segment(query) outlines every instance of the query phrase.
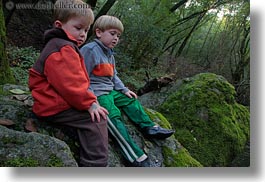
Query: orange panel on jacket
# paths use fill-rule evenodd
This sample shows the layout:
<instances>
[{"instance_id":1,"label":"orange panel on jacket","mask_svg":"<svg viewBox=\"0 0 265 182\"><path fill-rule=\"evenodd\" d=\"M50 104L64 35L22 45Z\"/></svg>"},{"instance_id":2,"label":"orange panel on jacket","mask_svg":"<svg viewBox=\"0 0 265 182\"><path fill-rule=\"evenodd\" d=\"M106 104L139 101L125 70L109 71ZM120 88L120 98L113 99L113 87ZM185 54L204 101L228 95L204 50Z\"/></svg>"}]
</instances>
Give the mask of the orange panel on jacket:
<instances>
[{"instance_id":1,"label":"orange panel on jacket","mask_svg":"<svg viewBox=\"0 0 265 182\"><path fill-rule=\"evenodd\" d=\"M110 77L114 75L114 65L109 63L102 63L104 64L100 64L96 66L93 70L93 74L97 76L110 76Z\"/></svg>"}]
</instances>

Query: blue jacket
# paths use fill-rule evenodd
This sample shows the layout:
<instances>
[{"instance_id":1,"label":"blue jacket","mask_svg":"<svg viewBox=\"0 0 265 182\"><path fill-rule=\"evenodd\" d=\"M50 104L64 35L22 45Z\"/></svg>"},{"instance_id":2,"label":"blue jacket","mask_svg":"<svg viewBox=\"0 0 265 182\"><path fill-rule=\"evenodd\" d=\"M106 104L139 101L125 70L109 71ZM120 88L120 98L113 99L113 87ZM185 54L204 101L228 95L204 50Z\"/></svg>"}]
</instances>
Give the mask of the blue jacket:
<instances>
[{"instance_id":1,"label":"blue jacket","mask_svg":"<svg viewBox=\"0 0 265 182\"><path fill-rule=\"evenodd\" d=\"M86 67L90 80L90 90L93 91L96 96L100 96L106 94L107 94L113 90L119 91L123 93L124 93L130 90L123 84L123 83L119 78L117 75L117 71L115 67L115 61L114 54L113 50L104 46L102 42L97 39L94 40L94 41L87 44L82 47L80 51L84 58L85 63Z\"/></svg>"}]
</instances>

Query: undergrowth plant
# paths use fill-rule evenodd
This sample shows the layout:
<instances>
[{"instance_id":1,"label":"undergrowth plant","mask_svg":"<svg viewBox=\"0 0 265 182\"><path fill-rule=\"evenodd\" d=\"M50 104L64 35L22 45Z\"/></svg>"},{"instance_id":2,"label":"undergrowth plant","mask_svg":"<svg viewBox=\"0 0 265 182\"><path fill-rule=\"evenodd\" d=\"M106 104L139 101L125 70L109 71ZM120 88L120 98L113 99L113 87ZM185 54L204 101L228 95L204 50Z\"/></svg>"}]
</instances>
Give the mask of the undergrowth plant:
<instances>
[{"instance_id":1,"label":"undergrowth plant","mask_svg":"<svg viewBox=\"0 0 265 182\"><path fill-rule=\"evenodd\" d=\"M7 47L6 52L7 50L7 55L12 72L17 82L22 85L27 85L28 81L28 70L34 63L37 59L39 55L40 52L34 48L32 47L26 47L22 48L14 47Z\"/></svg>"}]
</instances>

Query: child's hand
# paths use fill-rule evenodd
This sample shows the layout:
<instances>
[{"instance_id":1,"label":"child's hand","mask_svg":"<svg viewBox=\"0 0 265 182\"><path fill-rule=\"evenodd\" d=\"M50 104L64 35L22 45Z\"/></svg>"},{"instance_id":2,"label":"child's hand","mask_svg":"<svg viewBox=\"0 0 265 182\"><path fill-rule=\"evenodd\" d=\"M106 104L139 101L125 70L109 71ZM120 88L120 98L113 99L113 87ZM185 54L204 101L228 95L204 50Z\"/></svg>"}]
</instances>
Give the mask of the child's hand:
<instances>
[{"instance_id":1,"label":"child's hand","mask_svg":"<svg viewBox=\"0 0 265 182\"><path fill-rule=\"evenodd\" d=\"M101 119L102 116L105 121L107 119L107 115L109 114L107 110L99 105L100 104L94 103L93 103L91 107L88 110L89 114L90 113L92 121L93 123L95 120L96 119L99 123Z\"/></svg>"},{"instance_id":2,"label":"child's hand","mask_svg":"<svg viewBox=\"0 0 265 182\"><path fill-rule=\"evenodd\" d=\"M130 98L133 98L131 97L137 98L137 95L133 92L129 90L130 91L128 91L124 94Z\"/></svg>"}]
</instances>

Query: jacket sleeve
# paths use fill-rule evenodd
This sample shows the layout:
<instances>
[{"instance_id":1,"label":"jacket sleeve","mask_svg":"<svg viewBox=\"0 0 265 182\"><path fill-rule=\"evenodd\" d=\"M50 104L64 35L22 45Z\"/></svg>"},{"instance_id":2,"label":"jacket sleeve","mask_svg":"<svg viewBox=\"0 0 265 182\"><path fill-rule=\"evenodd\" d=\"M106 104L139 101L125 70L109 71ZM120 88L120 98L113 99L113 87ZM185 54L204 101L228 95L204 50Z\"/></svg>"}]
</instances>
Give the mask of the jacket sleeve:
<instances>
[{"instance_id":1,"label":"jacket sleeve","mask_svg":"<svg viewBox=\"0 0 265 182\"><path fill-rule=\"evenodd\" d=\"M95 62L96 60L96 56L94 52L89 48L87 46L83 46L80 50L80 52L84 58L84 61L86 69L88 75L90 76L96 64ZM91 86L89 86L89 90L92 92L94 92Z\"/></svg>"},{"instance_id":2,"label":"jacket sleeve","mask_svg":"<svg viewBox=\"0 0 265 182\"><path fill-rule=\"evenodd\" d=\"M89 76L92 72L95 65L95 62L97 58L96 57L96 56L92 50L86 46L85 46L80 49L80 53L83 55L86 68L88 74Z\"/></svg>"},{"instance_id":3,"label":"jacket sleeve","mask_svg":"<svg viewBox=\"0 0 265 182\"><path fill-rule=\"evenodd\" d=\"M114 66L114 74L112 80L112 81L114 85L114 89L123 93L126 93L128 91L130 90L124 85L124 84L118 76L118 73L116 69L116 65L114 56L112 55L111 61L112 59L112 63Z\"/></svg>"},{"instance_id":4,"label":"jacket sleeve","mask_svg":"<svg viewBox=\"0 0 265 182\"><path fill-rule=\"evenodd\" d=\"M96 97L93 93L88 90L90 84L89 79L86 72L82 57L75 51L73 47L68 45L61 48L60 52L56 52L50 55L46 61L45 66L44 73L46 76L48 81L54 88L61 97L65 99L68 104L75 108L79 110L88 110L92 103L96 101Z\"/></svg>"},{"instance_id":5,"label":"jacket sleeve","mask_svg":"<svg viewBox=\"0 0 265 182\"><path fill-rule=\"evenodd\" d=\"M130 90L126 87L125 86L118 76L117 74L118 74L116 69L114 66L114 75L112 80L113 80L114 85L114 89L118 91L122 91L120 92L125 93Z\"/></svg>"}]
</instances>

